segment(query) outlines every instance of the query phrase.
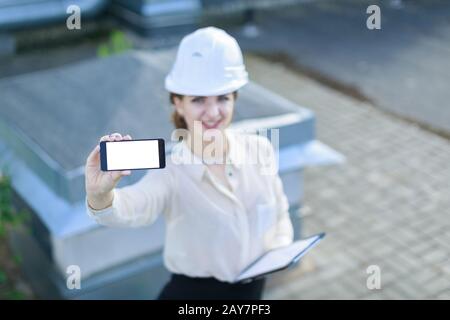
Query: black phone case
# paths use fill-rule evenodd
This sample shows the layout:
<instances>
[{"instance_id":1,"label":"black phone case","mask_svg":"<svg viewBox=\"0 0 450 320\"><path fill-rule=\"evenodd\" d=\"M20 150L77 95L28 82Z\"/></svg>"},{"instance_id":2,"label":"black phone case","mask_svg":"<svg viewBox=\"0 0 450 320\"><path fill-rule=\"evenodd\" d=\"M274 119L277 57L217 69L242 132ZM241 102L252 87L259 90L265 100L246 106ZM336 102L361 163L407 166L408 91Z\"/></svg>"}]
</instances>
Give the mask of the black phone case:
<instances>
[{"instance_id":1,"label":"black phone case","mask_svg":"<svg viewBox=\"0 0 450 320\"><path fill-rule=\"evenodd\" d=\"M100 144L100 169L103 171L111 171L134 170L141 170L160 169L165 168L166 164L165 153L165 143L164 139L160 138L156 139L138 139L130 140L114 141L114 143L125 143L131 141L141 141L158 140L159 153L160 167L158 168L147 168L131 169L123 168L125 169L115 170L107 170L106 143L111 141L101 141Z\"/></svg>"}]
</instances>

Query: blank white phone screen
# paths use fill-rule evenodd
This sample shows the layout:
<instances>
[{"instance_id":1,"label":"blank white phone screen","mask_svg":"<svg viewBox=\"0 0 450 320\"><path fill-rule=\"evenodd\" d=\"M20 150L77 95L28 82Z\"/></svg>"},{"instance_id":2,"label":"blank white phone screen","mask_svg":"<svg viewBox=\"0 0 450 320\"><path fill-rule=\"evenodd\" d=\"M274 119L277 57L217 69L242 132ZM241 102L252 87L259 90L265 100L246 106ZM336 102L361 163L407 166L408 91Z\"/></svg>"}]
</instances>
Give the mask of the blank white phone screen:
<instances>
[{"instance_id":1,"label":"blank white phone screen","mask_svg":"<svg viewBox=\"0 0 450 320\"><path fill-rule=\"evenodd\" d=\"M160 168L159 157L159 151L158 140L144 140L140 141L110 142L106 143L107 166L107 170L120 170L133 169L156 168Z\"/></svg>"}]
</instances>

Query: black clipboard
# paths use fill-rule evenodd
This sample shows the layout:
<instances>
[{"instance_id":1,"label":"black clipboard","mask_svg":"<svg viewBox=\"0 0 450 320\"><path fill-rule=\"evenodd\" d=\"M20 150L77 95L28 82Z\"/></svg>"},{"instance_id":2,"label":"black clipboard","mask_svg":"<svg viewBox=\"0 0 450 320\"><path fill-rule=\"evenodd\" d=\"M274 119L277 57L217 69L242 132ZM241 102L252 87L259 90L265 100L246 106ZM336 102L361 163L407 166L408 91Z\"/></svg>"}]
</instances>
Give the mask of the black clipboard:
<instances>
[{"instance_id":1,"label":"black clipboard","mask_svg":"<svg viewBox=\"0 0 450 320\"><path fill-rule=\"evenodd\" d=\"M320 233L306 238L295 241L291 244L286 246L274 249L268 251L248 265L238 276L234 282L237 283L245 283L262 278L268 275L291 267L297 263L303 255L316 245L319 241L325 237L325 233Z\"/></svg>"}]
</instances>

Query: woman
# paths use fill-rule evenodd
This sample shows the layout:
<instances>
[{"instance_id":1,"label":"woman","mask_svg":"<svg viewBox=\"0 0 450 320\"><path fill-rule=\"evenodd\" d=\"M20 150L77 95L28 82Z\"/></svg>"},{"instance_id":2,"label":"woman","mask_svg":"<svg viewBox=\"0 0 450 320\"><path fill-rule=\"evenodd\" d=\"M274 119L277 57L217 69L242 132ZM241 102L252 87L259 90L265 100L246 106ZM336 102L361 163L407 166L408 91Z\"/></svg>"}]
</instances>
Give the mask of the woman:
<instances>
[{"instance_id":1,"label":"woman","mask_svg":"<svg viewBox=\"0 0 450 320\"><path fill-rule=\"evenodd\" d=\"M293 231L288 212L288 203L277 171L267 174L267 165L274 166L274 150L268 139L255 135L238 134L227 129L231 122L238 90L248 82L241 51L235 39L222 30L212 27L200 29L182 39L178 50L176 60L170 73L166 78L165 85L170 94L170 100L175 107L172 119L177 129L184 129L189 135L174 147L165 169L148 171L146 175L135 184L120 188L114 188L122 176L129 175L131 171L103 172L99 170L99 146L95 148L88 157L86 164L86 202L89 215L102 225L135 227L152 224L161 213L166 218L166 234L164 252L164 264L173 275L160 294L159 299L262 299L265 278L243 283L235 283L234 279L251 262L267 250L292 243ZM131 139L129 135L114 134L102 137L99 141L116 141Z\"/></svg>"}]
</instances>

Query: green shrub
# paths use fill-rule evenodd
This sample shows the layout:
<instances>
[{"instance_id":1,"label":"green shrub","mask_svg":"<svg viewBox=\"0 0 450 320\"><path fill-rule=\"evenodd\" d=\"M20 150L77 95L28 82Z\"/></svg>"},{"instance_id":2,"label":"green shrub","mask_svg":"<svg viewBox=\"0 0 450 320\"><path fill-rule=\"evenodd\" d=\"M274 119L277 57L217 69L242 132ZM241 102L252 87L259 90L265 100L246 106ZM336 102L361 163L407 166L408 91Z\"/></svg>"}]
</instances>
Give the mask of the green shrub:
<instances>
[{"instance_id":1,"label":"green shrub","mask_svg":"<svg viewBox=\"0 0 450 320\"><path fill-rule=\"evenodd\" d=\"M101 58L111 56L111 55L124 52L132 48L132 44L130 40L126 36L123 32L116 30L111 32L109 39L107 42L100 45L97 50L97 56Z\"/></svg>"},{"instance_id":2,"label":"green shrub","mask_svg":"<svg viewBox=\"0 0 450 320\"><path fill-rule=\"evenodd\" d=\"M10 179L8 176L2 175L0 170L0 244L1 248L0 265L0 299L19 300L27 298L27 294L15 288L16 279L19 275L19 267L22 261L21 257L18 255L13 255L12 251L8 248L7 236L9 231L14 231L25 226L30 217L29 213L24 210L17 210L13 205L13 192ZM14 261L13 265L9 262Z\"/></svg>"},{"instance_id":3,"label":"green shrub","mask_svg":"<svg viewBox=\"0 0 450 320\"><path fill-rule=\"evenodd\" d=\"M6 176L0 176L0 238L4 238L6 235L8 229L13 229L23 225L29 218L27 213L23 210L18 211L13 207L12 200L12 190L11 185L10 178Z\"/></svg>"}]
</instances>

